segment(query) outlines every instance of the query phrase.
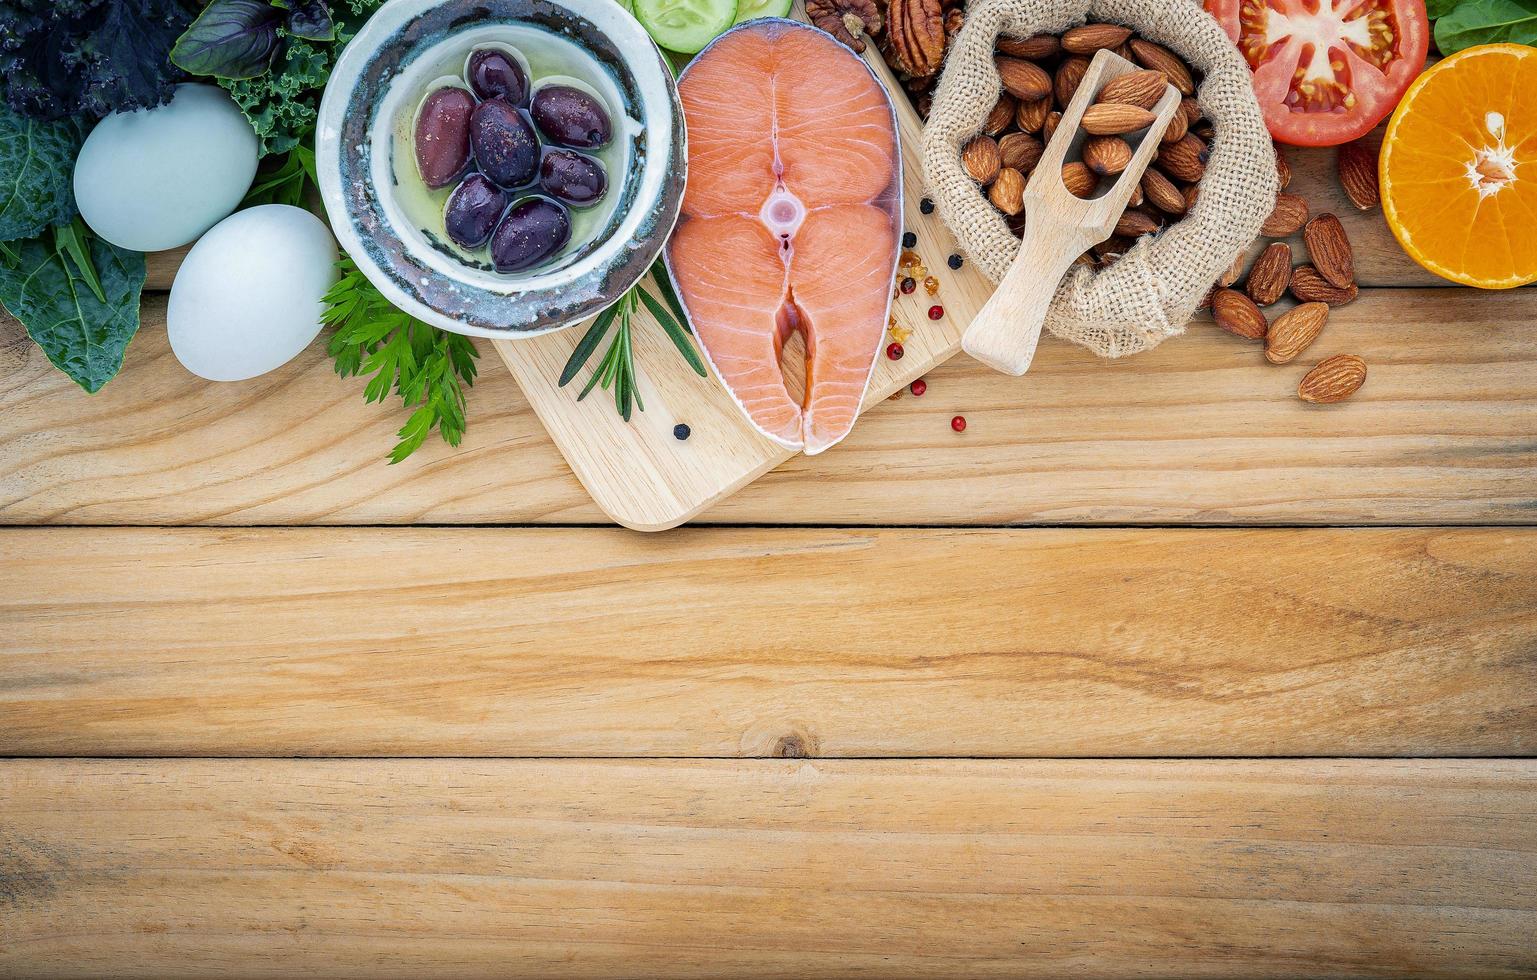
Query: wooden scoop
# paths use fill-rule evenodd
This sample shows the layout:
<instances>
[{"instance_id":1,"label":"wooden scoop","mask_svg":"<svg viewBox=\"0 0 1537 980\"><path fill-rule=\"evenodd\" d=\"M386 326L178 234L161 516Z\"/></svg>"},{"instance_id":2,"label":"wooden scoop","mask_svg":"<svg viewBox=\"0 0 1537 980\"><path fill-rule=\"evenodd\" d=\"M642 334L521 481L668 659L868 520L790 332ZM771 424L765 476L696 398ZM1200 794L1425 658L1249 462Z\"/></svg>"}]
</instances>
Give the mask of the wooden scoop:
<instances>
[{"instance_id":1,"label":"wooden scoop","mask_svg":"<svg viewBox=\"0 0 1537 980\"><path fill-rule=\"evenodd\" d=\"M1107 190L1102 189L1093 199L1081 199L1068 192L1062 180L1063 165L1070 156L1076 160L1087 137L1080 129L1082 116L1108 81L1142 69L1108 50L1098 51L1030 178L1023 196L1026 215L1024 235L1016 257L991 298L973 320L961 339L964 351L1000 372L1016 376L1024 374L1031 364L1050 303L1064 274L1079 255L1110 237L1131 196L1159 148L1161 137L1180 105L1180 93L1169 85L1153 110L1156 120L1145 130L1123 135L1135 148L1132 161Z\"/></svg>"}]
</instances>

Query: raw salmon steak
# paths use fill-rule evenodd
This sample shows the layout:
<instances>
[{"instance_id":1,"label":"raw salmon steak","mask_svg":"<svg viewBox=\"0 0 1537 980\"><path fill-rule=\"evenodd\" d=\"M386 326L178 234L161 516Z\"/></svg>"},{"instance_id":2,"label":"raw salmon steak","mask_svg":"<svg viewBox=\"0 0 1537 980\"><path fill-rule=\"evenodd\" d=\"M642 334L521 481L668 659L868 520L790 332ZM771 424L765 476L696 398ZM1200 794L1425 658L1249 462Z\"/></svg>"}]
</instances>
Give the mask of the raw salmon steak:
<instances>
[{"instance_id":1,"label":"raw salmon steak","mask_svg":"<svg viewBox=\"0 0 1537 980\"><path fill-rule=\"evenodd\" d=\"M850 433L884 339L900 243L901 213L900 157L895 113L885 89L859 57L821 30L790 20L766 18L747 22L717 38L687 66L678 83L687 128L688 174L681 217L667 250L667 266L693 327L718 377L757 429L781 445L816 455ZM804 396L795 401L781 366L785 341L798 331L806 352Z\"/></svg>"}]
</instances>

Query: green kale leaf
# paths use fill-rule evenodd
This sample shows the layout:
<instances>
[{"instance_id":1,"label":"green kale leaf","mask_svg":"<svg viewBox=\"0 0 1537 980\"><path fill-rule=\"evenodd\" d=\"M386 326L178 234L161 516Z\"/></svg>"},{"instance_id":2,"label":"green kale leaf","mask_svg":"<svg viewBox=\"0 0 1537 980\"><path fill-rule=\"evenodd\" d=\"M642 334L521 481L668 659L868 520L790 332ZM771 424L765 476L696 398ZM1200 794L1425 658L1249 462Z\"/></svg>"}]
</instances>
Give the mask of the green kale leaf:
<instances>
[{"instance_id":1,"label":"green kale leaf","mask_svg":"<svg viewBox=\"0 0 1537 980\"><path fill-rule=\"evenodd\" d=\"M0 103L0 241L37 237L48 227L67 222L74 215L74 202L71 183L74 161L82 141L81 128L71 120L44 122L21 115Z\"/></svg>"},{"instance_id":2,"label":"green kale leaf","mask_svg":"<svg viewBox=\"0 0 1537 980\"><path fill-rule=\"evenodd\" d=\"M127 345L139 327L140 295L145 278L143 254L124 250L89 235L78 222L27 240L8 242L0 259L0 301L23 325L53 363L88 392L95 393L119 371ZM82 271L78 261L88 252L92 269Z\"/></svg>"},{"instance_id":3,"label":"green kale leaf","mask_svg":"<svg viewBox=\"0 0 1537 980\"><path fill-rule=\"evenodd\" d=\"M98 118L115 111L157 106L169 101L177 74L167 58L173 43L191 21L190 11L178 0L8 0L0 3L0 89L7 105L22 115L47 121L71 117Z\"/></svg>"},{"instance_id":4,"label":"green kale leaf","mask_svg":"<svg viewBox=\"0 0 1537 980\"><path fill-rule=\"evenodd\" d=\"M1463 0L1436 21L1434 33L1437 46L1445 56L1473 46L1495 43L1512 43L1537 46L1537 0Z\"/></svg>"},{"instance_id":5,"label":"green kale leaf","mask_svg":"<svg viewBox=\"0 0 1537 980\"><path fill-rule=\"evenodd\" d=\"M228 91L250 121L259 139L262 155L286 153L301 142L307 140L315 125L320 97L331 70L331 53L328 45L318 45L291 37L284 55L272 71L251 79L219 79L219 83Z\"/></svg>"}]
</instances>

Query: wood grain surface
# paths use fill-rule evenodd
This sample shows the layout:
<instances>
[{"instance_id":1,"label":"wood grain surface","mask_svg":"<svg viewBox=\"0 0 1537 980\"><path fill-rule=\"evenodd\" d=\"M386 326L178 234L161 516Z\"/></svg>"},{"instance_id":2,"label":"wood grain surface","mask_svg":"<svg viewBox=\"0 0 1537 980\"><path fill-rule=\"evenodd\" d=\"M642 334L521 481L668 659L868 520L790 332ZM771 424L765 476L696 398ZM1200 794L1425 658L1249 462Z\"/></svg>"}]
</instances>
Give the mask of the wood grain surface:
<instances>
[{"instance_id":1,"label":"wood grain surface","mask_svg":"<svg viewBox=\"0 0 1537 980\"><path fill-rule=\"evenodd\" d=\"M0 974L41 976L450 977L497 976L1141 977L1532 976L1537 964L1537 763L1530 761L755 762L138 760L15 760L0 766L0 941Z\"/></svg>"},{"instance_id":2,"label":"wood grain surface","mask_svg":"<svg viewBox=\"0 0 1537 980\"><path fill-rule=\"evenodd\" d=\"M1148 354L1110 363L1048 337L1029 376L1012 380L960 357L931 375L925 397L906 396L863 419L846 443L819 457L794 459L703 516L706 521L742 523L888 524L1109 523L1525 523L1537 513L1537 291L1372 291L1336 312L1316 347L1290 366L1269 366L1258 350L1204 323ZM0 520L7 523L142 524L463 523L604 522L489 349L471 399L471 428L458 452L433 442L399 467L382 461L406 415L396 406L364 405L359 381L336 379L318 343L292 364L249 383L214 385L191 377L166 346L163 299L152 299L123 373L97 396L87 396L50 366L12 320L0 327ZM1343 406L1306 406L1295 399L1295 383L1318 358L1343 351L1363 355L1371 371L1363 392ZM949 429L955 413L969 419L964 435Z\"/></svg>"},{"instance_id":3,"label":"wood grain surface","mask_svg":"<svg viewBox=\"0 0 1537 980\"><path fill-rule=\"evenodd\" d=\"M1 531L0 754L122 755L781 756L1512 755L1537 750L1537 530L980 531L700 530L651 539L620 530L366 529L216 530L72 529Z\"/></svg>"}]
</instances>

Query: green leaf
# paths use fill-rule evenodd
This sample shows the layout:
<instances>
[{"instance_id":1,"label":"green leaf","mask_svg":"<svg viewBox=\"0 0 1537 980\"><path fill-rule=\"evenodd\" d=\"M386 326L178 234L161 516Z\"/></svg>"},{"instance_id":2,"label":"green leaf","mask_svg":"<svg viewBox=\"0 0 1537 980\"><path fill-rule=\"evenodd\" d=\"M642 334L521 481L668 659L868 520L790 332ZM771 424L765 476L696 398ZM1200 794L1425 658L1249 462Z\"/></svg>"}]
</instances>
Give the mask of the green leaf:
<instances>
[{"instance_id":1,"label":"green leaf","mask_svg":"<svg viewBox=\"0 0 1537 980\"><path fill-rule=\"evenodd\" d=\"M71 183L75 159L83 138L80 127L70 119L46 122L21 116L0 102L0 241L37 237L48 227L66 222L76 213Z\"/></svg>"},{"instance_id":2,"label":"green leaf","mask_svg":"<svg viewBox=\"0 0 1537 980\"><path fill-rule=\"evenodd\" d=\"M119 371L127 345L139 327L139 300L146 273L142 254L124 250L91 236L89 243L90 260L98 272L106 301L98 300L84 280L75 275L59 247L45 236L12 243L20 258L13 268L0 267L0 301L23 325L53 363L88 392L96 392Z\"/></svg>"},{"instance_id":3,"label":"green leaf","mask_svg":"<svg viewBox=\"0 0 1537 980\"><path fill-rule=\"evenodd\" d=\"M691 334L693 332L686 313L675 291L669 274L662 259L658 258L651 267L650 274L659 291L678 322Z\"/></svg>"},{"instance_id":4,"label":"green leaf","mask_svg":"<svg viewBox=\"0 0 1537 980\"><path fill-rule=\"evenodd\" d=\"M701 377L707 377L707 370L690 337L667 310L642 287L635 287L642 302L657 320L691 368Z\"/></svg>"},{"instance_id":5,"label":"green leaf","mask_svg":"<svg viewBox=\"0 0 1537 980\"><path fill-rule=\"evenodd\" d=\"M259 172L253 184L242 201L240 208L264 204L284 204L302 208L311 187L318 184L314 177L314 153L307 147L297 144L284 156L279 166Z\"/></svg>"},{"instance_id":6,"label":"green leaf","mask_svg":"<svg viewBox=\"0 0 1537 980\"><path fill-rule=\"evenodd\" d=\"M318 44L290 37L281 58L271 71L250 79L219 79L219 84L226 89L252 125L259 139L263 156L285 153L302 144L312 144L319 100L332 68L332 52L338 45Z\"/></svg>"},{"instance_id":7,"label":"green leaf","mask_svg":"<svg viewBox=\"0 0 1537 980\"><path fill-rule=\"evenodd\" d=\"M448 445L458 446L465 430L465 388L474 384L478 353L468 338L443 331L413 318L391 306L348 257L337 264L341 275L325 296L322 323L335 329L327 345L338 376L371 375L363 390L366 403L383 402L393 391L412 412L399 434L399 441L388 457L391 464L400 462L417 450L435 429Z\"/></svg>"},{"instance_id":8,"label":"green leaf","mask_svg":"<svg viewBox=\"0 0 1537 980\"><path fill-rule=\"evenodd\" d=\"M615 303L604 310L596 317L586 333L573 350L563 370L558 382L558 387L563 387L571 381L587 361L611 325L619 309L619 303Z\"/></svg>"},{"instance_id":9,"label":"green leaf","mask_svg":"<svg viewBox=\"0 0 1537 980\"><path fill-rule=\"evenodd\" d=\"M1454 9L1467 0L1427 0L1426 7L1428 17L1433 20L1446 16Z\"/></svg>"},{"instance_id":10,"label":"green leaf","mask_svg":"<svg viewBox=\"0 0 1537 980\"><path fill-rule=\"evenodd\" d=\"M87 285L101 303L106 304L107 299L88 248L88 244L91 236L82 219L77 215L70 224L55 228L53 233L56 249L66 255L73 262L73 270Z\"/></svg>"},{"instance_id":11,"label":"green leaf","mask_svg":"<svg viewBox=\"0 0 1537 980\"><path fill-rule=\"evenodd\" d=\"M1435 22L1434 32L1437 46L1445 56L1473 46L1495 43L1537 44L1537 0L1465 0Z\"/></svg>"},{"instance_id":12,"label":"green leaf","mask_svg":"<svg viewBox=\"0 0 1537 980\"><path fill-rule=\"evenodd\" d=\"M284 12L266 0L212 0L178 39L170 51L170 62L190 74L235 80L254 78L269 71L279 53L280 45L278 31L284 20Z\"/></svg>"}]
</instances>

